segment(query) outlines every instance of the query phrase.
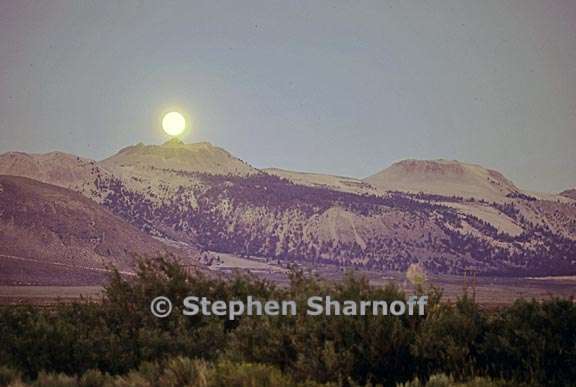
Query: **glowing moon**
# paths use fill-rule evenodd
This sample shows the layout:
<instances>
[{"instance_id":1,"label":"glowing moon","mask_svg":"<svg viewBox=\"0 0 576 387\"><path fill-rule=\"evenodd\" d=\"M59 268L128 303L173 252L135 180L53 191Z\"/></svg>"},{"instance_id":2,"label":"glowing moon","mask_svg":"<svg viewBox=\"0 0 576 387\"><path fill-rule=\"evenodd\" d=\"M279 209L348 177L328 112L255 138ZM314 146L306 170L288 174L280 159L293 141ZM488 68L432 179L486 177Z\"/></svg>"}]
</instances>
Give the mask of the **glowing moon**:
<instances>
[{"instance_id":1,"label":"glowing moon","mask_svg":"<svg viewBox=\"0 0 576 387\"><path fill-rule=\"evenodd\" d=\"M162 128L168 135L173 136L177 136L183 133L186 127L186 121L183 115L175 111L165 114L162 120Z\"/></svg>"}]
</instances>

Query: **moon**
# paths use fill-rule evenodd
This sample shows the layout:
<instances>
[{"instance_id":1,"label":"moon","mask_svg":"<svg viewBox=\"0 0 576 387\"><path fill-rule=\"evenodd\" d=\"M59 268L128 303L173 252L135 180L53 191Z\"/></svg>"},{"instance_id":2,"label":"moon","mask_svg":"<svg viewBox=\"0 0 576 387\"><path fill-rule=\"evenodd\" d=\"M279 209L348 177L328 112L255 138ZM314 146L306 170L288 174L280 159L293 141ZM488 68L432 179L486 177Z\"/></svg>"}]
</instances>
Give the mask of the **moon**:
<instances>
[{"instance_id":1,"label":"moon","mask_svg":"<svg viewBox=\"0 0 576 387\"><path fill-rule=\"evenodd\" d=\"M162 123L162 128L168 135L173 136L177 136L183 133L186 127L186 121L183 115L178 112L174 111L168 113L163 116Z\"/></svg>"}]
</instances>

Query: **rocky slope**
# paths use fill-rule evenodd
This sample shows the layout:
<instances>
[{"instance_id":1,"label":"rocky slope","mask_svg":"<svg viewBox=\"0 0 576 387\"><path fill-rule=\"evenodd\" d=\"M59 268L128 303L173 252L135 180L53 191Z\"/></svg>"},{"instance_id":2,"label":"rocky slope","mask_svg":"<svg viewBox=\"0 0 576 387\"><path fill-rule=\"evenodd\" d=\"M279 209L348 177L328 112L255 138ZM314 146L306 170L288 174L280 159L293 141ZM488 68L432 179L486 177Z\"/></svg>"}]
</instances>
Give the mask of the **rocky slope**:
<instances>
[{"instance_id":1,"label":"rocky slope","mask_svg":"<svg viewBox=\"0 0 576 387\"><path fill-rule=\"evenodd\" d=\"M405 270L412 263L421 262L428 270L439 273L459 273L472 269L482 273L500 275L543 275L576 273L576 260L574 256L576 207L572 204L542 201L529 197L509 198L507 203L491 202L435 195L396 193L376 195L362 195L297 184L275 176L261 173L247 177L194 174L193 179L200 182L196 190L184 189L173 194L169 202L156 203L144 200L138 195L113 194L114 200L104 202L118 214L131 214L127 219L143 218L157 229L167 233L173 238L214 251L269 257L287 262L304 261L383 270ZM194 207L187 205L191 190L197 201Z\"/></svg>"}]
</instances>

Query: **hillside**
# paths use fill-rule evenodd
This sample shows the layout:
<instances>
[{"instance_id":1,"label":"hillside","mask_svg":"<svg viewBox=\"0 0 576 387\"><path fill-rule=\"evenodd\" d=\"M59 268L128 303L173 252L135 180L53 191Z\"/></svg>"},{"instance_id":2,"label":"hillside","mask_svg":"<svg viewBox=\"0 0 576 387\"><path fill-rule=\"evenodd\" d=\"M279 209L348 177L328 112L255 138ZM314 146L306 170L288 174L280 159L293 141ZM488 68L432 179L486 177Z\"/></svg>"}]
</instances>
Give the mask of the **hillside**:
<instances>
[{"instance_id":1,"label":"hillside","mask_svg":"<svg viewBox=\"0 0 576 387\"><path fill-rule=\"evenodd\" d=\"M97 199L96 190L94 183L96 179L110 179L112 178L109 172L97 165L96 161L61 152L52 152L44 154L30 154L22 152L9 152L0 155L0 175L6 175L27 177L31 179L81 192L87 196Z\"/></svg>"},{"instance_id":2,"label":"hillside","mask_svg":"<svg viewBox=\"0 0 576 387\"><path fill-rule=\"evenodd\" d=\"M185 144L177 139L173 139L161 145L148 145L140 144L124 148L114 155L98 163L101 168L112 173L116 179L120 179L126 189L144 195L146 199L156 203L170 202L173 196L184 190L188 193L186 206L196 207L196 199L194 192L202 188L202 181L195 177L201 175L222 175L247 176L260 173L260 171L222 149L206 142L190 144ZM110 185L110 179L104 178L99 181L101 187Z\"/></svg>"},{"instance_id":3,"label":"hillside","mask_svg":"<svg viewBox=\"0 0 576 387\"><path fill-rule=\"evenodd\" d=\"M105 202L111 210L120 214L131 214L131 219L145 219L157 229L173 233L181 242L196 243L207 250L272 258L285 262L325 263L354 268L403 271L412 263L419 262L432 272L457 274L472 269L486 274L501 275L544 275L576 273L576 261L574 257L576 207L567 204L541 201L534 199L512 199L506 204L473 201L457 198L396 193L384 196L354 194L328 189L295 184L275 176L261 174L247 177L200 175L193 177L202 182L203 188L194 192L198 202L194 208L187 205L188 192L184 190L172 196L171 201L159 204L144 200L138 195L115 195L116 200ZM568 214L559 218L558 213Z\"/></svg>"},{"instance_id":4,"label":"hillside","mask_svg":"<svg viewBox=\"0 0 576 387\"><path fill-rule=\"evenodd\" d=\"M16 281L27 283L62 284L99 282L103 277L104 269L111 264L123 271L129 271L135 268L135 256L152 257L171 250L155 239L131 226L96 203L77 193L63 188L22 177L1 175L0 180L0 264L2 268L0 278L0 282L9 283Z\"/></svg>"}]
</instances>

